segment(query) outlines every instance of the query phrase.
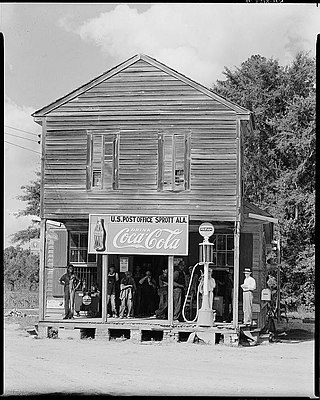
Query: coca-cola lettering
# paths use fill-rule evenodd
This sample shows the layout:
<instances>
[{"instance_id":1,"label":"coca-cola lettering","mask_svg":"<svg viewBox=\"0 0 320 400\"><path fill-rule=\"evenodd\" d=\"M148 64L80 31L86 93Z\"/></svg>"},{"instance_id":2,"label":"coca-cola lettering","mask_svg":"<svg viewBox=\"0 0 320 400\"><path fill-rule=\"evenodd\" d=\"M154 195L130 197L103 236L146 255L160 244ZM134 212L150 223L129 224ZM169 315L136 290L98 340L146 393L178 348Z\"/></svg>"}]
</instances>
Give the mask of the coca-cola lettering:
<instances>
[{"instance_id":1,"label":"coca-cola lettering","mask_svg":"<svg viewBox=\"0 0 320 400\"><path fill-rule=\"evenodd\" d=\"M136 232L131 230L128 228L124 228L117 233L113 239L113 246L120 249L123 248L133 247L136 248L157 249L158 250L162 249L169 250L167 249L173 250L178 249L181 240L177 236L181 234L182 230L177 229L173 230L169 229L163 229L159 228L147 233Z\"/></svg>"}]
</instances>

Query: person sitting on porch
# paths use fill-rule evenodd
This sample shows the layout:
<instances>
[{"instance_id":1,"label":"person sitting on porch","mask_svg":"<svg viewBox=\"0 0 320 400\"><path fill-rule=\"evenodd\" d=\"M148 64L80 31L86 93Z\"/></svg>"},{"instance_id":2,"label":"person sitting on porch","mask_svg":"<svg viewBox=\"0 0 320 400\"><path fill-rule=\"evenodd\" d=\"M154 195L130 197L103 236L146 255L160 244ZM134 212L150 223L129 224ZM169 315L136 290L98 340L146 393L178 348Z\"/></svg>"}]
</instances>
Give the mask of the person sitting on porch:
<instances>
[{"instance_id":1,"label":"person sitting on porch","mask_svg":"<svg viewBox=\"0 0 320 400\"><path fill-rule=\"evenodd\" d=\"M155 300L156 286L156 282L152 276L151 270L147 270L144 277L140 279L139 283L141 286L141 312L143 316L145 316L149 317L153 315L154 315L155 309Z\"/></svg>"},{"instance_id":2,"label":"person sitting on porch","mask_svg":"<svg viewBox=\"0 0 320 400\"><path fill-rule=\"evenodd\" d=\"M80 279L75 275L74 271L74 267L71 263L67 267L67 272L61 276L59 280L60 284L64 285L64 301L65 315L62 319L72 319L74 314L75 298L75 293L80 285Z\"/></svg>"},{"instance_id":3,"label":"person sitting on porch","mask_svg":"<svg viewBox=\"0 0 320 400\"><path fill-rule=\"evenodd\" d=\"M131 275L131 271L126 271L125 273L125 277L121 279L120 286L120 298L121 302L120 309L120 318L129 317L133 317L133 298L136 287L134 280Z\"/></svg>"},{"instance_id":4,"label":"person sitting on porch","mask_svg":"<svg viewBox=\"0 0 320 400\"><path fill-rule=\"evenodd\" d=\"M216 285L215 279L212 277L212 273L213 269L209 267L208 270L208 291L209 305L211 309L213 308L214 292ZM204 274L203 274L200 279L199 288L199 292L203 295L204 278Z\"/></svg>"},{"instance_id":5,"label":"person sitting on porch","mask_svg":"<svg viewBox=\"0 0 320 400\"><path fill-rule=\"evenodd\" d=\"M107 309L110 301L111 305L111 309L112 317L117 317L116 305L115 301L116 293L116 285L119 279L119 276L117 272L115 272L115 267L114 265L110 265L107 279ZM110 317L110 314L108 314L107 317Z\"/></svg>"},{"instance_id":6,"label":"person sitting on porch","mask_svg":"<svg viewBox=\"0 0 320 400\"><path fill-rule=\"evenodd\" d=\"M167 267L163 267L162 271L163 271L161 275L159 277L159 286L158 293L160 298L159 305L158 309L155 311L156 317L156 318L161 319L167 319L168 297L168 269Z\"/></svg>"},{"instance_id":7,"label":"person sitting on porch","mask_svg":"<svg viewBox=\"0 0 320 400\"><path fill-rule=\"evenodd\" d=\"M185 266L183 261L181 261L178 266L174 273L173 278L173 314L174 312L173 318L175 322L179 321L180 316L181 317L183 302L184 301L185 289L186 282L184 270Z\"/></svg>"},{"instance_id":8,"label":"person sitting on porch","mask_svg":"<svg viewBox=\"0 0 320 400\"><path fill-rule=\"evenodd\" d=\"M245 268L244 271L245 276L244 283L240 286L243 290L243 307L244 319L243 323L246 325L251 325L252 323L252 312L253 296L253 292L256 288L256 282L254 278L250 276L251 274L251 269L249 268Z\"/></svg>"}]
</instances>

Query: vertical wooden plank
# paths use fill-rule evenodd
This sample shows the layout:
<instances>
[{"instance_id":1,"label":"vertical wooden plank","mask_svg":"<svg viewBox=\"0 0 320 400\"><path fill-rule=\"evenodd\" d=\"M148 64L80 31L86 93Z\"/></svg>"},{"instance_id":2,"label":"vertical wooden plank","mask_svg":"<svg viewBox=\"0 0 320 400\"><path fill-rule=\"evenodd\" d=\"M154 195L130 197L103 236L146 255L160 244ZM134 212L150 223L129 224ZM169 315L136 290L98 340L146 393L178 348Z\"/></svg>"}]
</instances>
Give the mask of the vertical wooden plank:
<instances>
[{"instance_id":1,"label":"vertical wooden plank","mask_svg":"<svg viewBox=\"0 0 320 400\"><path fill-rule=\"evenodd\" d=\"M102 322L106 322L107 320L107 300L106 302L107 296L107 289L108 261L108 255L103 254L105 255L102 255L102 289L101 293L102 299L102 311L101 309L102 315Z\"/></svg>"},{"instance_id":2,"label":"vertical wooden plank","mask_svg":"<svg viewBox=\"0 0 320 400\"><path fill-rule=\"evenodd\" d=\"M92 184L91 181L92 170L91 166L92 154L92 137L91 133L88 132L87 135L87 157L86 176L86 186L87 190L91 189Z\"/></svg>"},{"instance_id":3,"label":"vertical wooden plank","mask_svg":"<svg viewBox=\"0 0 320 400\"><path fill-rule=\"evenodd\" d=\"M239 312L238 308L239 304L239 275L240 247L240 223L239 221L235 222L234 246L234 285L233 290L234 288L233 301L233 327L236 329L238 326L238 318Z\"/></svg>"},{"instance_id":4,"label":"vertical wooden plank","mask_svg":"<svg viewBox=\"0 0 320 400\"><path fill-rule=\"evenodd\" d=\"M169 324L173 324L173 281L174 267L173 269L174 263L174 256L168 256L168 322Z\"/></svg>"},{"instance_id":5,"label":"vertical wooden plank","mask_svg":"<svg viewBox=\"0 0 320 400\"><path fill-rule=\"evenodd\" d=\"M233 307L233 327L237 328L239 323L238 318L239 320L239 286L240 264L240 233L242 221L242 192L241 194L242 186L242 162L241 151L242 147L241 136L241 121L238 116L236 123L236 154L237 158L236 181L236 219L235 223L234 246L234 284Z\"/></svg>"},{"instance_id":6,"label":"vertical wooden plank","mask_svg":"<svg viewBox=\"0 0 320 400\"><path fill-rule=\"evenodd\" d=\"M44 183L45 161L45 153L46 133L47 129L46 122L46 117L42 117L42 126L41 149L41 174L40 197L40 215L41 219L40 226L40 251L39 274L39 320L43 320L45 316L45 301L46 297L45 290L45 265L46 243L46 219L43 218L44 214Z\"/></svg>"},{"instance_id":7,"label":"vertical wooden plank","mask_svg":"<svg viewBox=\"0 0 320 400\"><path fill-rule=\"evenodd\" d=\"M44 320L46 304L45 305L46 300L45 285L45 260L46 238L46 219L42 218L40 224L40 252L39 275L39 320Z\"/></svg>"},{"instance_id":8,"label":"vertical wooden plank","mask_svg":"<svg viewBox=\"0 0 320 400\"><path fill-rule=\"evenodd\" d=\"M44 216L44 185L45 163L45 156L46 134L47 128L46 123L46 119L44 116L42 119L42 126L41 147L41 175L40 196L40 217L43 218Z\"/></svg>"},{"instance_id":9,"label":"vertical wooden plank","mask_svg":"<svg viewBox=\"0 0 320 400\"><path fill-rule=\"evenodd\" d=\"M164 144L163 134L162 133L158 133L158 164L157 179L157 186L158 190L163 190L164 170Z\"/></svg>"}]
</instances>

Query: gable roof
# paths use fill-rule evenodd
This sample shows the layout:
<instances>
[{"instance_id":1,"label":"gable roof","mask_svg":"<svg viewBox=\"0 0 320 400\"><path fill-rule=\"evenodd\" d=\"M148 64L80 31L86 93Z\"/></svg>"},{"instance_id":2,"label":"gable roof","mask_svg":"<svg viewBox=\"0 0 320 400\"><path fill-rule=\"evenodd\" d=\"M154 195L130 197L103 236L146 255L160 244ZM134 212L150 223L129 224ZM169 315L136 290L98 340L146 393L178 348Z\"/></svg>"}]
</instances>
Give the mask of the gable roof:
<instances>
[{"instance_id":1,"label":"gable roof","mask_svg":"<svg viewBox=\"0 0 320 400\"><path fill-rule=\"evenodd\" d=\"M216 94L209 89L180 73L151 57L143 54L137 54L118 65L103 73L92 80L46 106L43 107L32 114L33 117L42 117L49 113L56 108L78 96L97 85L113 76L140 60L142 60L165 72L179 80L189 85L211 98L223 104L231 109L239 115L246 116L249 120L251 113L250 111L228 100L221 96Z\"/></svg>"}]
</instances>

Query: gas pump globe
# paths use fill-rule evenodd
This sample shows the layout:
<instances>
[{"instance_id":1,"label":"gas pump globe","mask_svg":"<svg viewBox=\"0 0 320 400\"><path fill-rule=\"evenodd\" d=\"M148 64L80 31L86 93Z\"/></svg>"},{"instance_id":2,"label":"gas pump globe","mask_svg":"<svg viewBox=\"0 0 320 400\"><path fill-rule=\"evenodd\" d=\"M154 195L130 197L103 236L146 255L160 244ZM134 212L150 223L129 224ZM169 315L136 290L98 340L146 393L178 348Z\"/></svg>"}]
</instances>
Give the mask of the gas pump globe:
<instances>
[{"instance_id":1,"label":"gas pump globe","mask_svg":"<svg viewBox=\"0 0 320 400\"><path fill-rule=\"evenodd\" d=\"M199 228L199 233L204 237L203 242L199 244L199 264L204 266L204 279L203 290L202 305L199 311L198 316L198 320L197 322L199 326L213 326L214 319L213 316L213 311L209 301L208 284L208 271L209 263L213 263L213 243L209 243L209 238L214 232L214 226L210 223L202 223Z\"/></svg>"}]
</instances>

